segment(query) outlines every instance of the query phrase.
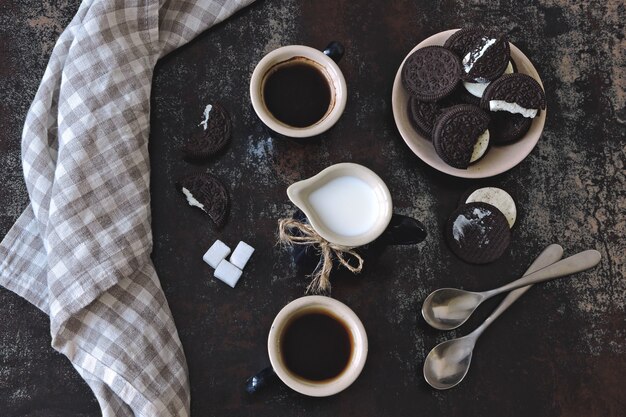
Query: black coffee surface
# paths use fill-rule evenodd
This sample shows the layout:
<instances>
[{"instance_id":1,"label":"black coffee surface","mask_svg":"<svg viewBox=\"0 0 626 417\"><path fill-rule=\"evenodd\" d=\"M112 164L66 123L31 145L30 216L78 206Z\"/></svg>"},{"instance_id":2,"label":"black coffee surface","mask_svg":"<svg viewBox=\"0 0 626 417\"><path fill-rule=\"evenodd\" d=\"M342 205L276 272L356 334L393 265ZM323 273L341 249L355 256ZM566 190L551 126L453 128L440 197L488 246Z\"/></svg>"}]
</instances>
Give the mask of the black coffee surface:
<instances>
[{"instance_id":1,"label":"black coffee surface","mask_svg":"<svg viewBox=\"0 0 626 417\"><path fill-rule=\"evenodd\" d=\"M346 367L351 357L352 343L350 332L341 321L323 312L311 312L296 318L288 324L281 338L281 344L284 363L291 372L305 379L316 381L331 379L339 375Z\"/></svg>"},{"instance_id":2,"label":"black coffee surface","mask_svg":"<svg viewBox=\"0 0 626 417\"><path fill-rule=\"evenodd\" d=\"M293 60L282 65L269 74L265 82L263 93L265 104L274 117L283 123L295 127L305 127L310 126L321 120L326 113L331 103L331 93L329 82L322 72L314 65L302 60Z\"/></svg>"}]
</instances>

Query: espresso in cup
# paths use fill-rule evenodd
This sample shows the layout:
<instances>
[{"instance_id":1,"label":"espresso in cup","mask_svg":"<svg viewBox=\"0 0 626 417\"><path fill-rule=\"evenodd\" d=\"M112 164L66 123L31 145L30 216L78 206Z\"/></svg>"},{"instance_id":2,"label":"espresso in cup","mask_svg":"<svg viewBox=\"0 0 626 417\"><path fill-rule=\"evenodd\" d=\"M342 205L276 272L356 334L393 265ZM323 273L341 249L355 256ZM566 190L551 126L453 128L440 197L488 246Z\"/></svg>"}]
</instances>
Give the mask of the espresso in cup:
<instances>
[{"instance_id":1,"label":"espresso in cup","mask_svg":"<svg viewBox=\"0 0 626 417\"><path fill-rule=\"evenodd\" d=\"M271 52L261 59L253 71L250 83L250 96L253 109L264 124L274 132L286 137L301 138L316 136L326 131L337 122L344 110L347 98L346 82L341 71L335 61L341 57L343 50L339 53L337 47L328 47L324 52L303 45L292 45L279 48Z\"/></svg>"},{"instance_id":2,"label":"espresso in cup","mask_svg":"<svg viewBox=\"0 0 626 417\"><path fill-rule=\"evenodd\" d=\"M279 121L287 125L299 128L311 126L323 119L326 114L330 111L334 97L329 78L324 68L314 61L304 57L294 57L273 67L266 75L263 84L263 100L270 113Z\"/></svg>"},{"instance_id":3,"label":"espresso in cup","mask_svg":"<svg viewBox=\"0 0 626 417\"><path fill-rule=\"evenodd\" d=\"M295 377L311 381L321 381L330 380L339 376L347 367L352 355L352 350L354 343L348 325L332 313L322 309L311 309L292 319L287 323L280 337L280 346L282 359L286 368Z\"/></svg>"},{"instance_id":4,"label":"espresso in cup","mask_svg":"<svg viewBox=\"0 0 626 417\"><path fill-rule=\"evenodd\" d=\"M246 392L255 393L277 377L290 388L304 395L319 397L334 395L350 386L360 374L365 364L368 350L368 342L366 333L362 323L353 311L343 303L328 297L318 296L305 296L290 302L278 313L273 322L268 335L268 352L271 366L264 369L246 381Z\"/></svg>"}]
</instances>

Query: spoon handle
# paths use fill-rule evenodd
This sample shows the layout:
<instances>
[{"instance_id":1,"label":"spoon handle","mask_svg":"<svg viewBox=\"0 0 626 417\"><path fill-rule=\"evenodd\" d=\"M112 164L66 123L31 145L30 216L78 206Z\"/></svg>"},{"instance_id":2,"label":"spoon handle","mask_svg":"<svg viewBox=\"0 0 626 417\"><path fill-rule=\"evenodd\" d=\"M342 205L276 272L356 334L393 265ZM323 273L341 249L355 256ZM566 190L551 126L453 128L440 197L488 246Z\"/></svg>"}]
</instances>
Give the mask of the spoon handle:
<instances>
[{"instance_id":1,"label":"spoon handle","mask_svg":"<svg viewBox=\"0 0 626 417\"><path fill-rule=\"evenodd\" d=\"M595 250L586 250L562 260L540 270L530 274L499 288L494 290L488 291L488 296L492 296L504 292L532 284L550 280L589 269L597 265L601 261L601 256L599 252Z\"/></svg>"},{"instance_id":2,"label":"spoon handle","mask_svg":"<svg viewBox=\"0 0 626 417\"><path fill-rule=\"evenodd\" d=\"M512 291L506 296L498 306L479 327L475 329L472 333L477 337L494 321L530 288L533 285L528 285ZM524 274L524 276L531 274L548 266L560 260L563 253L563 248L557 244L552 244L545 248L530 266Z\"/></svg>"}]
</instances>

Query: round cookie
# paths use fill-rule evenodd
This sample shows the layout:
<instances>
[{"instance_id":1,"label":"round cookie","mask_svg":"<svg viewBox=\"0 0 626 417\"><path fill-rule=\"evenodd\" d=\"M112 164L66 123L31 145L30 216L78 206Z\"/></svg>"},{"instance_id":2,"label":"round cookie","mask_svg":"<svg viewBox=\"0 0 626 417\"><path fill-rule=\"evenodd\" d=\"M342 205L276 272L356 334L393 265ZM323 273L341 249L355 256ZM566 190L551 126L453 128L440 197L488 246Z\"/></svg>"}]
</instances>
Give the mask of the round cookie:
<instances>
[{"instance_id":1,"label":"round cookie","mask_svg":"<svg viewBox=\"0 0 626 417\"><path fill-rule=\"evenodd\" d=\"M433 126L436 119L441 113L440 105L436 102L426 102L419 100L412 96L409 100L409 105L408 110L409 114L409 118L416 129L423 137L430 140L432 135Z\"/></svg>"},{"instance_id":2,"label":"round cookie","mask_svg":"<svg viewBox=\"0 0 626 417\"><path fill-rule=\"evenodd\" d=\"M513 227L517 216L517 211L515 203L510 194L500 188L492 187L483 187L485 188L480 188L472 192L466 199L465 203L480 202L490 204L495 207L503 213L507 220L509 227Z\"/></svg>"},{"instance_id":3,"label":"round cookie","mask_svg":"<svg viewBox=\"0 0 626 417\"><path fill-rule=\"evenodd\" d=\"M491 136L491 143L494 145L505 145L513 142L523 137L531 127L533 119L525 117L520 114L515 114L503 111L498 112L492 112L490 116L491 120L489 124L489 129Z\"/></svg>"},{"instance_id":4,"label":"round cookie","mask_svg":"<svg viewBox=\"0 0 626 417\"><path fill-rule=\"evenodd\" d=\"M489 84L485 91L481 100L481 107L486 110L493 111L507 111L511 113L516 113L528 118L533 118L542 110L546 108L546 101L545 94L541 86L535 79L528 75L519 73L505 75Z\"/></svg>"},{"instance_id":5,"label":"round cookie","mask_svg":"<svg viewBox=\"0 0 626 417\"><path fill-rule=\"evenodd\" d=\"M192 136L183 149L185 159L201 161L205 160L221 151L228 143L231 137L231 131L232 129L230 117L224 108L219 104L207 105L204 116L206 118L194 132Z\"/></svg>"},{"instance_id":6,"label":"round cookie","mask_svg":"<svg viewBox=\"0 0 626 417\"><path fill-rule=\"evenodd\" d=\"M510 228L506 218L497 208L489 204L480 202L472 202L461 206L451 215L446 224L445 235L446 241L452 252L464 261L475 264L482 264L492 262L503 254L510 242Z\"/></svg>"},{"instance_id":7,"label":"round cookie","mask_svg":"<svg viewBox=\"0 0 626 417\"><path fill-rule=\"evenodd\" d=\"M435 124L433 136L433 142L436 152L443 161L455 168L466 169L470 163L479 138L487 129L489 122L489 115L477 107L470 105L463 104L453 106L445 110Z\"/></svg>"},{"instance_id":8,"label":"round cookie","mask_svg":"<svg viewBox=\"0 0 626 417\"><path fill-rule=\"evenodd\" d=\"M218 229L222 228L225 224L228 215L230 202L229 196L227 190L218 178L208 173L202 173L189 176L179 180L176 184L177 187L185 196L189 205L197 207L204 211L211 219Z\"/></svg>"},{"instance_id":9,"label":"round cookie","mask_svg":"<svg viewBox=\"0 0 626 417\"><path fill-rule=\"evenodd\" d=\"M463 71L461 76L465 81L486 82L492 81L498 78L505 72L510 60L510 48L507 38L503 35L495 36L497 35L488 34L482 38L474 48L461 58L463 67Z\"/></svg>"},{"instance_id":10,"label":"round cookie","mask_svg":"<svg viewBox=\"0 0 626 417\"><path fill-rule=\"evenodd\" d=\"M456 54L461 59L469 52L476 47L476 46L483 37L488 36L487 32L483 29L470 27L461 29L451 35L445 42L443 46Z\"/></svg>"},{"instance_id":11,"label":"round cookie","mask_svg":"<svg viewBox=\"0 0 626 417\"><path fill-rule=\"evenodd\" d=\"M406 90L414 97L422 101L430 102L434 102L452 93L460 81L461 65L459 58L452 52L440 46L429 46L417 50L407 58L403 66L402 73L402 82Z\"/></svg>"}]
</instances>

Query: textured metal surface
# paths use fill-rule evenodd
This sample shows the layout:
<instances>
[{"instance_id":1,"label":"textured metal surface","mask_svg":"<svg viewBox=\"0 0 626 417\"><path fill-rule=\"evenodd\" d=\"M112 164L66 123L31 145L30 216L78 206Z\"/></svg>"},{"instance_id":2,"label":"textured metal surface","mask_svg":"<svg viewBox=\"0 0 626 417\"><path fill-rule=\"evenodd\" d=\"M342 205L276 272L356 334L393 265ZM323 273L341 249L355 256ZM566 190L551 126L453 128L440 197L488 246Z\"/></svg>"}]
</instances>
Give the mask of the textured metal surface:
<instances>
[{"instance_id":1,"label":"textured metal surface","mask_svg":"<svg viewBox=\"0 0 626 417\"><path fill-rule=\"evenodd\" d=\"M625 136L626 108L625 5L618 0L518 2L462 1L429 2L309 1L260 1L159 62L154 79L151 138L154 260L187 353L192 391L192 413L197 416L437 415L456 416L619 416L626 410L623 376L626 372L626 253ZM277 219L294 212L284 192L291 182L313 175L330 164L344 161L360 162L377 172L389 185L397 212L419 218L431 232L426 241L416 246L390 248L358 278L335 280L333 296L352 307L365 324L370 340L370 355L362 376L347 391L327 399L305 398L279 384L251 399L242 390L246 378L267 364L266 338L273 316L289 301L303 294L307 279L297 273L289 255L274 244ZM403 143L392 121L390 98L393 77L405 53L423 38L444 29L477 24L500 27L534 61L547 90L549 114L543 137L529 157L513 170L489 180L467 181L441 175L424 165ZM257 60L277 46L299 43L321 48L331 39L343 41L347 52L340 64L349 85L348 108L336 127L319 139L304 144L269 139L250 108L246 84ZM436 343L469 332L499 301L488 302L468 324L448 334L429 329L418 315L420 303L435 287L455 286L484 291L518 277L546 245L560 242L567 255L593 247L604 257L596 270L534 287L484 334L477 346L470 373L459 387L443 393L430 389L421 376L422 359ZM23 121L55 41L78 7L78 1L0 0L0 236L4 236L27 202L19 158L19 141ZM65 358L51 350L47 317L16 295L0 288L0 416L98 416L99 408L92 394ZM466 189L482 184L503 187L516 197L520 213L509 250L501 259L487 266L467 266L448 251L442 235L444 221ZM232 114L234 133L229 150L205 165L191 165L183 161L179 149L200 120L205 105L218 98ZM234 199L229 222L221 232L214 232L206 215L187 206L172 184L177 177L205 169L223 178ZM242 239L257 248L236 290L216 281L200 257L217 237L233 247Z\"/></svg>"}]
</instances>

